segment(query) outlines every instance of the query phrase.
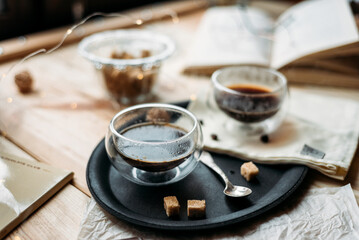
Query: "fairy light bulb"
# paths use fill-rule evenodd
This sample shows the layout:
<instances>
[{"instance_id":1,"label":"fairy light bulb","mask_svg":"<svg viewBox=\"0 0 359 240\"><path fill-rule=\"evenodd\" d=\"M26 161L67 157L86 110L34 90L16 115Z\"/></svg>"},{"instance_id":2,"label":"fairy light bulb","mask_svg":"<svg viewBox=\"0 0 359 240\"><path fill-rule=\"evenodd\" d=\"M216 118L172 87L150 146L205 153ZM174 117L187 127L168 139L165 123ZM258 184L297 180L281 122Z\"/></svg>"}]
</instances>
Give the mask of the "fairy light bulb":
<instances>
[{"instance_id":1,"label":"fairy light bulb","mask_svg":"<svg viewBox=\"0 0 359 240\"><path fill-rule=\"evenodd\" d=\"M70 108L72 109L76 109L78 105L76 105L78 104L74 102L70 104Z\"/></svg>"},{"instance_id":2,"label":"fairy light bulb","mask_svg":"<svg viewBox=\"0 0 359 240\"><path fill-rule=\"evenodd\" d=\"M3 81L5 81L5 79L7 76L7 74L5 73L3 73L1 74L0 83Z\"/></svg>"},{"instance_id":3,"label":"fairy light bulb","mask_svg":"<svg viewBox=\"0 0 359 240\"><path fill-rule=\"evenodd\" d=\"M180 20L178 20L180 19L176 16L172 18L172 22L176 24L179 23Z\"/></svg>"},{"instance_id":4,"label":"fairy light bulb","mask_svg":"<svg viewBox=\"0 0 359 240\"><path fill-rule=\"evenodd\" d=\"M137 76L138 79L141 80L145 77L144 76L142 73L139 73Z\"/></svg>"},{"instance_id":5,"label":"fairy light bulb","mask_svg":"<svg viewBox=\"0 0 359 240\"><path fill-rule=\"evenodd\" d=\"M141 19L137 19L136 22L137 25L142 25L143 24L143 20Z\"/></svg>"}]
</instances>

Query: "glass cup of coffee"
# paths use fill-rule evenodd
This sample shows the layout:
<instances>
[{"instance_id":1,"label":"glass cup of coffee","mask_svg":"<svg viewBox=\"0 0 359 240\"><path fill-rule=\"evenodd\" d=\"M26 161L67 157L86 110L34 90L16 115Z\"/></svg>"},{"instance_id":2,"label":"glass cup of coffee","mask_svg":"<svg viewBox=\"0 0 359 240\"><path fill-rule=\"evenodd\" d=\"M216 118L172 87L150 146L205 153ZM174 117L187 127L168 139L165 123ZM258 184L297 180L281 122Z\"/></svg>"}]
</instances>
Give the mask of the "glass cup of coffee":
<instances>
[{"instance_id":1,"label":"glass cup of coffee","mask_svg":"<svg viewBox=\"0 0 359 240\"><path fill-rule=\"evenodd\" d=\"M211 79L213 84L215 101L221 110L232 119L237 120L228 122L228 127L233 129L239 126L241 130L245 135L268 134L276 130L284 119L288 95L287 88L287 81L285 76L279 72L275 70L263 67L251 66L236 66L221 69L214 72Z\"/></svg>"},{"instance_id":2,"label":"glass cup of coffee","mask_svg":"<svg viewBox=\"0 0 359 240\"><path fill-rule=\"evenodd\" d=\"M164 185L176 182L182 179L194 170L198 163L203 147L203 139L201 127L196 118L192 113L185 109L174 105L154 103L136 105L125 109L114 116L110 123L106 137L106 148L107 154L112 164L119 172L124 177L129 180L138 184L153 186Z\"/></svg>"}]
</instances>

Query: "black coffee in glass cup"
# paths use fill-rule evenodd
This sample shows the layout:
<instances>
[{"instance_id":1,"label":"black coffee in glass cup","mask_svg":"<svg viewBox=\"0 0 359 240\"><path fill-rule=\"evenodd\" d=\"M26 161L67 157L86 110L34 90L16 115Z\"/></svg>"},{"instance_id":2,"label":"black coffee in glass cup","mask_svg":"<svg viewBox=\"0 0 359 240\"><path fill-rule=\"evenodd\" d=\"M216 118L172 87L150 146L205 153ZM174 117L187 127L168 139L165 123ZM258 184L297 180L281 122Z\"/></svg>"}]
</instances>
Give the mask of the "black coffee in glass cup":
<instances>
[{"instance_id":1,"label":"black coffee in glass cup","mask_svg":"<svg viewBox=\"0 0 359 240\"><path fill-rule=\"evenodd\" d=\"M107 154L112 164L122 176L133 182L143 185L155 186L169 184L179 181L192 172L198 163L201 153L203 145L203 140L201 128L195 116L190 112L183 108L168 104L153 103L136 105L125 109L114 116L110 124L106 137L106 148Z\"/></svg>"},{"instance_id":2,"label":"black coffee in glass cup","mask_svg":"<svg viewBox=\"0 0 359 240\"><path fill-rule=\"evenodd\" d=\"M212 80L214 92L214 99L220 109L231 118L237 121L237 124L229 123L229 128L237 128L234 125L240 126L241 132L251 135L254 134L267 134L272 132L278 128L284 117L285 111L284 103L287 101L287 81L284 75L275 70L263 67L249 66L238 66L219 69L212 76Z\"/></svg>"}]
</instances>

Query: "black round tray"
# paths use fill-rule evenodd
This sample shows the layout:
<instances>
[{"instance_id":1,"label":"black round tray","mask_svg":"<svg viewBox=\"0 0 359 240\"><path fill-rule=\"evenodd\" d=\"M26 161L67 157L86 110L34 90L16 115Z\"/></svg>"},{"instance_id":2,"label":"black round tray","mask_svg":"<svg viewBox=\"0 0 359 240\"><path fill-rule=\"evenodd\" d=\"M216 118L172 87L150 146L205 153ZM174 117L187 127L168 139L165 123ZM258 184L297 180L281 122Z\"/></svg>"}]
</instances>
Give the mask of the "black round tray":
<instances>
[{"instance_id":1,"label":"black round tray","mask_svg":"<svg viewBox=\"0 0 359 240\"><path fill-rule=\"evenodd\" d=\"M297 189L304 178L308 170L307 166L291 165L269 165L257 164L260 173L253 181L247 182L240 174L240 167L244 160L220 154L211 153L215 161L225 172L233 183L249 187L253 190L252 194L244 198L234 198L226 197L222 192L225 186L218 176L200 162L195 170L183 180L167 186L155 187L142 186L131 182L121 176L111 164L107 156L103 139L93 152L88 162L86 176L89 189L96 202L106 211L120 219L139 225L156 229L177 230L195 230L215 228L244 221L255 217L267 211L282 202ZM187 201L193 199L206 200L206 218L198 220L188 219L186 211ZM163 205L163 197L176 195L181 206L179 219L171 219L167 217Z\"/></svg>"}]
</instances>

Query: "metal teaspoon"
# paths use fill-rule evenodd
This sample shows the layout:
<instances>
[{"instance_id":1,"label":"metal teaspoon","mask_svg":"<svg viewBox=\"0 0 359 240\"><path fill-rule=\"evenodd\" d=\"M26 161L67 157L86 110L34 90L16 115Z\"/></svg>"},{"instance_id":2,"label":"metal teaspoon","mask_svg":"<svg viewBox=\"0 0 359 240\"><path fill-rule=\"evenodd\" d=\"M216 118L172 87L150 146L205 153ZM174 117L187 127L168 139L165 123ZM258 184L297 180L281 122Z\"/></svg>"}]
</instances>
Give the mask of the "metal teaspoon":
<instances>
[{"instance_id":1,"label":"metal teaspoon","mask_svg":"<svg viewBox=\"0 0 359 240\"><path fill-rule=\"evenodd\" d=\"M201 162L221 176L221 177L224 181L226 186L224 190L223 191L224 194L231 197L244 197L252 193L251 189L246 187L233 185L225 174L213 160L212 156L207 152L203 151L200 160Z\"/></svg>"}]
</instances>

